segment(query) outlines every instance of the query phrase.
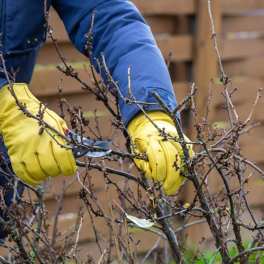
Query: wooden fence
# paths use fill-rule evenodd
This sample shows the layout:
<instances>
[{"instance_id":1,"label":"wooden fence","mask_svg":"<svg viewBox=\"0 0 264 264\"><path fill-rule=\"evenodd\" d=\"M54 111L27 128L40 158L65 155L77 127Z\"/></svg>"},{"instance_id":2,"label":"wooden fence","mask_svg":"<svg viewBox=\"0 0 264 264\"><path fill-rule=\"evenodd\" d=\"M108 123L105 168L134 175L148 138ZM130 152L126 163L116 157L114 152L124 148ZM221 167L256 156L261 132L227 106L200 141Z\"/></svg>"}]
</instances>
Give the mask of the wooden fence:
<instances>
[{"instance_id":1,"label":"wooden fence","mask_svg":"<svg viewBox=\"0 0 264 264\"><path fill-rule=\"evenodd\" d=\"M194 82L198 88L196 96L196 102L200 118L205 115L210 79L214 78L213 91L213 96L209 121L218 121L222 125L229 127L226 110L222 109L225 100L221 94L222 84L218 81L219 70L213 42L210 38L211 28L207 10L207 0L201 0L133 0L135 4L141 12L151 28L157 43L165 59L172 51L170 72L176 96L178 101L182 100L189 92L190 82ZM232 80L229 89L237 87L238 91L231 97L241 119L245 119L249 114L259 88L263 86L264 68L264 0L212 0L211 5L220 52L225 72ZM52 44L49 39L40 50L35 71L30 86L31 91L42 101L48 104L50 108L58 112L57 103L58 99L57 90L60 78L60 73L54 65L61 63ZM87 116L92 116L92 112L95 108L99 110L101 130L106 139L110 130L109 116L103 105L96 102L90 94L85 94L74 80L69 77L64 77L62 84L64 94L71 105L81 105ZM89 78L84 71L83 64L87 62L86 58L76 50L70 42L63 25L53 9L50 13L50 22L54 29L54 35L57 39L61 52L79 73L81 78L89 83ZM247 158L264 168L263 143L264 126L262 125L254 131L250 132L251 136L242 136L240 145ZM82 201L74 198L78 195L79 185L76 181L66 193L60 216L59 227L61 231L75 223L77 208L83 205ZM85 213L83 229L80 236L80 243L89 250L93 252L95 259L99 259L99 253L93 241L94 237L88 217ZM97 195L105 208L107 208L102 175L94 173L93 178ZM263 191L263 183L249 187L255 190L249 196L250 203L255 206L261 206L262 202L260 198ZM55 215L57 204L53 193L49 190L45 203L51 217L51 229L52 227L52 216ZM183 124L185 133L191 137L196 134L186 111L183 115ZM264 103L262 99L252 115L252 122L264 121L263 109ZM190 234L195 243L205 235L206 225L199 229L193 228ZM140 238L142 241L140 249L142 252L148 249L153 235L149 234ZM55 193L59 196L62 184L63 177L59 177L52 180L52 184ZM106 230L103 229L106 220L98 218L96 224L104 237ZM210 179L210 189L216 191L219 185L219 179ZM193 189L190 185L183 199L187 201L193 194ZM124 141L121 134L121 147L124 148ZM120 177L114 177L115 181L120 182ZM64 178L69 182L72 178ZM83 259L87 252L83 251Z\"/></svg>"}]
</instances>

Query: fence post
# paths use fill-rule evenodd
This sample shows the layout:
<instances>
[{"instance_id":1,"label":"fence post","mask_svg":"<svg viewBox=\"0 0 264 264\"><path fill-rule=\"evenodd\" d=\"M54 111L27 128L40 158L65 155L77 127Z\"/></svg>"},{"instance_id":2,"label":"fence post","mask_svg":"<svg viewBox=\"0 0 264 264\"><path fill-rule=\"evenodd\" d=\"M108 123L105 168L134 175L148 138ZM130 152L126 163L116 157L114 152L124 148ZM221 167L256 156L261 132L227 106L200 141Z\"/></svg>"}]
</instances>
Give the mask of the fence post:
<instances>
[{"instance_id":1,"label":"fence post","mask_svg":"<svg viewBox=\"0 0 264 264\"><path fill-rule=\"evenodd\" d=\"M196 108L200 118L205 117L207 106L206 107L211 78L215 79L219 74L217 61L217 57L215 52L213 40L211 38L211 25L208 13L208 0L197 0L196 12L195 29L194 52L194 64L193 81L198 89L195 95ZM220 40L221 35L220 31L222 11L221 5L223 1L219 0L211 0L211 10L214 22L214 26L218 41ZM205 235L210 234L205 224L199 225L198 230L195 226L189 233L189 238L195 245L200 240L202 236L201 234ZM196 194L192 184L187 184L185 194L186 201L191 201L191 198ZM214 96L218 96L218 91L217 94L213 91L214 95L211 101L209 119L214 121L215 113ZM197 134L194 125L193 119L191 115L191 120L190 129L188 134L193 141ZM203 227L205 232L200 232Z\"/></svg>"},{"instance_id":2,"label":"fence post","mask_svg":"<svg viewBox=\"0 0 264 264\"><path fill-rule=\"evenodd\" d=\"M200 117L204 117L206 112L206 104L208 96L209 87L211 78L215 79L219 74L217 61L217 57L215 51L213 41L210 37L211 37L211 25L209 17L207 8L208 4L208 0L198 0L197 2L196 29L194 45L194 76L193 80L198 88L195 98L196 98L196 106L198 113ZM218 41L220 40L221 36L220 28L222 11L221 13L221 0L211 0L211 9L214 22L214 26ZM213 96L210 111L210 115L211 119L214 118L214 98ZM191 130L193 130L190 135L195 136L196 132L192 126Z\"/></svg>"}]
</instances>

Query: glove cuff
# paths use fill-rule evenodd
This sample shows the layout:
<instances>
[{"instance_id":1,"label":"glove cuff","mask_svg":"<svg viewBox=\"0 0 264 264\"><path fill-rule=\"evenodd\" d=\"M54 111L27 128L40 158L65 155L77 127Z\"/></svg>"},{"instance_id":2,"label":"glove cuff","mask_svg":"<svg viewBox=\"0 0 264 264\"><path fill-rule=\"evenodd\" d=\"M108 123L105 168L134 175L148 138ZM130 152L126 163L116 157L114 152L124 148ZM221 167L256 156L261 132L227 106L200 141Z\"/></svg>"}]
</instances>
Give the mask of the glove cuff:
<instances>
[{"instance_id":1,"label":"glove cuff","mask_svg":"<svg viewBox=\"0 0 264 264\"><path fill-rule=\"evenodd\" d=\"M137 130L138 127L148 123L150 122L148 118L142 113L134 118L132 120L129 124L127 129L130 134L132 133L133 135L133 131ZM165 113L161 111L151 111L146 114L150 117L149 118L154 122L159 121L167 122L174 126L175 126L173 122L169 116Z\"/></svg>"},{"instance_id":2,"label":"glove cuff","mask_svg":"<svg viewBox=\"0 0 264 264\"><path fill-rule=\"evenodd\" d=\"M11 116L14 110L18 110L18 107L14 98L8 88L10 84L5 84L0 90L0 127L6 118ZM39 102L32 94L29 90L27 84L23 83L14 83L13 85L13 89L19 101L23 104L27 102L28 104L29 100L34 100L34 101L39 104Z\"/></svg>"},{"instance_id":3,"label":"glove cuff","mask_svg":"<svg viewBox=\"0 0 264 264\"><path fill-rule=\"evenodd\" d=\"M8 90L9 84L5 85L0 89L0 129L2 124L7 117L11 115L14 110L16 106L16 103L14 97L10 94L12 93Z\"/></svg>"}]
</instances>

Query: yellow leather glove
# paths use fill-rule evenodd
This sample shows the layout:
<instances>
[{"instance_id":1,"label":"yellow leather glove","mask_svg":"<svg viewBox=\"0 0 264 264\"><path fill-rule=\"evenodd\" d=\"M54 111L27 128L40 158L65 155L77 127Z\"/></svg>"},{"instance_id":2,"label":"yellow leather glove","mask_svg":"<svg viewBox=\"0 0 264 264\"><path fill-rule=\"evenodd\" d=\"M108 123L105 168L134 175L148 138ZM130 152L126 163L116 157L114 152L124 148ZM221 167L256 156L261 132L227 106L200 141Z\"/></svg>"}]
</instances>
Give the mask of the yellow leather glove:
<instances>
[{"instance_id":1,"label":"yellow leather glove","mask_svg":"<svg viewBox=\"0 0 264 264\"><path fill-rule=\"evenodd\" d=\"M178 154L178 159L177 166L181 165L181 160L183 153L182 148L180 144L171 140L166 141L162 141L163 138L160 136L158 131L153 125L145 116L143 113L131 120L127 129L134 143L139 147L134 149L138 154L142 154L141 151L146 152L149 161L134 159L136 166L141 170L146 171L146 176L159 182L163 181L163 188L168 195L173 195L178 189L181 184L186 178L180 175L180 170L176 170L173 165L176 160L176 154ZM147 114L157 126L161 129L165 128L166 132L173 136L178 137L176 129L170 117L161 111L152 111ZM192 145L187 144L191 158L194 154L192 149ZM189 142L189 138L185 137L185 141Z\"/></svg>"},{"instance_id":2,"label":"yellow leather glove","mask_svg":"<svg viewBox=\"0 0 264 264\"><path fill-rule=\"evenodd\" d=\"M57 176L61 173L65 175L72 175L77 169L74 158L71 151L61 147L54 141L50 135L44 131L40 136L38 121L28 117L19 110L12 95L7 89L8 85L6 85L0 89L0 132L3 136L5 145L8 149L8 153L15 173L20 179L29 184L33 185L40 184L42 180L50 176L53 177ZM38 113L40 103L32 94L29 90L26 84L21 84L15 83L13 87L19 101L26 105L29 112L35 115ZM68 128L66 124L57 114L50 110L46 109L43 120L53 127L61 133L65 133L62 130ZM64 145L66 144L64 140L61 137L55 136L57 141ZM52 131L50 131L52 135L56 134Z\"/></svg>"}]
</instances>

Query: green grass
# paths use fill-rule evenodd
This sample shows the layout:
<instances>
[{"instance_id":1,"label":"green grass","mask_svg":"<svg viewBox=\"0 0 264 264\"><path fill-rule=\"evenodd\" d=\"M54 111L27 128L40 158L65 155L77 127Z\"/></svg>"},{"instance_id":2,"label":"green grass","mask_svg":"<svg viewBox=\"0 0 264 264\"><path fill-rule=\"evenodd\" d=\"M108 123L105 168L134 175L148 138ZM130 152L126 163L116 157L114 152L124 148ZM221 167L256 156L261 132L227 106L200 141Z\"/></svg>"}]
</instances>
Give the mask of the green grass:
<instances>
[{"instance_id":1,"label":"green grass","mask_svg":"<svg viewBox=\"0 0 264 264\"><path fill-rule=\"evenodd\" d=\"M185 259L187 263L190 263L190 259L194 260L193 259L194 257L194 253L192 253L196 251L195 249L191 251L186 251L186 253L184 255ZM208 252L204 253L203 251L204 256L207 260L207 263L209 264L214 255L215 252ZM235 257L238 253L237 247L233 246L229 250L231 258ZM258 252L256 252L250 255L248 263L255 263L255 260L258 254ZM214 261L212 262L215 264L222 263L222 260L219 251ZM205 262L201 254L198 255L199 259L194 262L196 264L204 264ZM264 264L264 257L263 252L260 252L260 256L259 254L261 264L263 263ZM247 249L249 242L245 243L244 244L244 248ZM235 262L238 263L240 262Z\"/></svg>"}]
</instances>

